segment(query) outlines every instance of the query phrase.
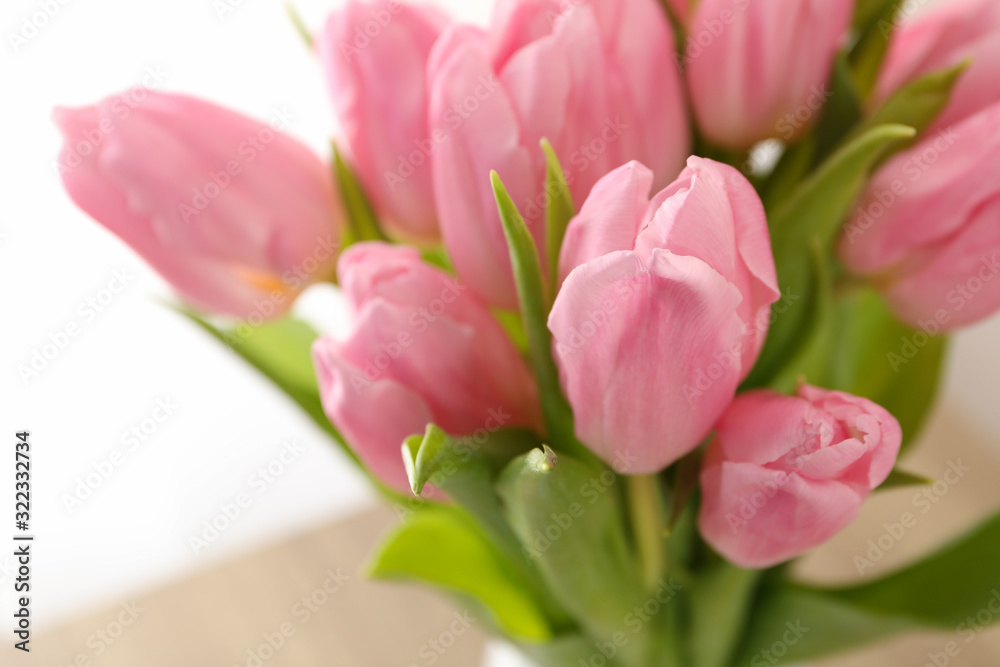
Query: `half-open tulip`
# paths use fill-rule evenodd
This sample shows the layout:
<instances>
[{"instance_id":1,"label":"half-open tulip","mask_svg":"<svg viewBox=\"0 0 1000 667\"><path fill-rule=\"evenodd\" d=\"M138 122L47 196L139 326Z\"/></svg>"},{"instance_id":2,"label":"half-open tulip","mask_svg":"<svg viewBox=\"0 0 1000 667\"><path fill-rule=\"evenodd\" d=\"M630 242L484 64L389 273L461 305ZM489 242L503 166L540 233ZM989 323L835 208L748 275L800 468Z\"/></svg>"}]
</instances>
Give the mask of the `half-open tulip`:
<instances>
[{"instance_id":1,"label":"half-open tulip","mask_svg":"<svg viewBox=\"0 0 1000 667\"><path fill-rule=\"evenodd\" d=\"M58 166L65 188L78 206L125 241L196 307L258 321L280 314L306 285L333 276L343 217L325 165L304 145L279 130L289 119L280 112L267 124L204 101L180 95L144 91L145 99L112 97L90 107L56 110L55 119L65 138Z\"/></svg>"},{"instance_id":2,"label":"half-open tulip","mask_svg":"<svg viewBox=\"0 0 1000 667\"><path fill-rule=\"evenodd\" d=\"M415 248L363 242L345 251L338 267L339 279L355 318L350 335L342 342L326 336L315 343L313 353L325 412L373 473L398 489L409 489L400 450L405 437L424 432L431 422L455 436L471 435L481 428L489 432L502 427L536 427L539 422L536 387L526 364L497 322L468 286L440 270L423 262Z\"/></svg>"},{"instance_id":3,"label":"half-open tulip","mask_svg":"<svg viewBox=\"0 0 1000 667\"><path fill-rule=\"evenodd\" d=\"M343 7L332 12L322 33L317 37L316 46L327 77L335 111L353 157L354 166L376 209L391 229L414 239L434 239L438 234L431 176L430 159L440 139L428 131L426 64L432 47L447 22L446 17L435 9L394 0L380 0L370 3L348 0Z\"/></svg>"},{"instance_id":4,"label":"half-open tulip","mask_svg":"<svg viewBox=\"0 0 1000 667\"><path fill-rule=\"evenodd\" d=\"M717 433L707 452L701 475L702 501L698 525L705 540L730 561L744 568L766 568L795 557L828 540L855 519L864 500L891 473L903 438L896 418L869 400L839 392L803 385L796 396L784 396L765 389L739 395L716 426Z\"/></svg>"},{"instance_id":5,"label":"half-open tulip","mask_svg":"<svg viewBox=\"0 0 1000 667\"><path fill-rule=\"evenodd\" d=\"M836 52L845 36L855 4L854 0L700 0L689 20L687 43L682 57L696 119L701 130L709 140L732 149L744 149L758 141L770 138L793 140L816 119L829 96L827 85Z\"/></svg>"},{"instance_id":6,"label":"half-open tulip","mask_svg":"<svg viewBox=\"0 0 1000 667\"><path fill-rule=\"evenodd\" d=\"M912 148L892 158L874 176L852 221L846 226L840 248L841 257L851 271L868 277L883 293L899 319L932 334L966 325L1000 311L1000 181L1000 102L955 125L932 132Z\"/></svg>"},{"instance_id":7,"label":"half-open tulip","mask_svg":"<svg viewBox=\"0 0 1000 667\"><path fill-rule=\"evenodd\" d=\"M735 168L693 156L677 181L649 199L654 175L640 163L629 163L601 179L569 226L560 259L560 274L565 277L547 323L554 338L553 350L566 394L574 410L577 437L602 458L623 473L648 473L660 470L696 447L732 400L737 386L753 366L768 330L770 306L779 295L763 206L749 182Z\"/></svg>"},{"instance_id":8,"label":"half-open tulip","mask_svg":"<svg viewBox=\"0 0 1000 667\"><path fill-rule=\"evenodd\" d=\"M653 169L659 187L669 183L681 168L690 143L681 88L673 59L673 38L667 18L656 0L586 0L570 3L553 0L500 0L489 34L460 24L447 29L435 46L431 59L431 127L445 137L433 157L434 183L443 239L459 274L492 305L515 309L517 305L508 252L491 189L490 171L496 169L542 248L544 213L548 194L544 190L545 159L538 142L548 138L561 162L577 206L600 176L632 159L642 160Z\"/></svg>"}]
</instances>

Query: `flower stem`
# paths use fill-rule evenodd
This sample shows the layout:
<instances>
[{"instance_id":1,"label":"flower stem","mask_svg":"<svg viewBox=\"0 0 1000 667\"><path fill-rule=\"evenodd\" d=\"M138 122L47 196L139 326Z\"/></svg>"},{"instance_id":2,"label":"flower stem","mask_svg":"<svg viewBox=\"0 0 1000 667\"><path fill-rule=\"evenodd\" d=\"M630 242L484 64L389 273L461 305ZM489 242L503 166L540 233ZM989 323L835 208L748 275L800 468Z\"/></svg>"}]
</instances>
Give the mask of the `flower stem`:
<instances>
[{"instance_id":1,"label":"flower stem","mask_svg":"<svg viewBox=\"0 0 1000 667\"><path fill-rule=\"evenodd\" d=\"M658 476L654 474L631 476L626 477L628 498L631 511L632 525L638 552L643 587L647 590L654 589L663 573L664 563L664 541L665 511Z\"/></svg>"}]
</instances>

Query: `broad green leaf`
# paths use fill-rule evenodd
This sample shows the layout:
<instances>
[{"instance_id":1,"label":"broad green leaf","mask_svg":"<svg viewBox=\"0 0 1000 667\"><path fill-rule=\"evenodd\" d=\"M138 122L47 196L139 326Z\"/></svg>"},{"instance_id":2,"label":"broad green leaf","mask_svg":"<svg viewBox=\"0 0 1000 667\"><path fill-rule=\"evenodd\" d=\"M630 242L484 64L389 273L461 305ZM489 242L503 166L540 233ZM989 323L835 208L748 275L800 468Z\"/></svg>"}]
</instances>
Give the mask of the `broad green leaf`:
<instances>
[{"instance_id":1,"label":"broad green leaf","mask_svg":"<svg viewBox=\"0 0 1000 667\"><path fill-rule=\"evenodd\" d=\"M886 408L900 421L904 436L904 449L913 443L936 397L947 345L946 336L937 336L914 330L897 321L878 294L870 288L862 288L852 294L843 297L838 304L830 358L829 386L870 399Z\"/></svg>"},{"instance_id":2,"label":"broad green leaf","mask_svg":"<svg viewBox=\"0 0 1000 667\"><path fill-rule=\"evenodd\" d=\"M760 578L760 572L741 569L721 560L698 573L692 584L690 592L692 629L690 638L692 647L692 667L728 667L745 629L752 610L753 594Z\"/></svg>"},{"instance_id":3,"label":"broad green leaf","mask_svg":"<svg viewBox=\"0 0 1000 667\"><path fill-rule=\"evenodd\" d=\"M379 225L377 217L362 185L351 168L344 160L336 144L332 144L334 160L334 176L345 210L350 233L345 246L355 242L371 240L387 240Z\"/></svg>"},{"instance_id":4,"label":"broad green leaf","mask_svg":"<svg viewBox=\"0 0 1000 667\"><path fill-rule=\"evenodd\" d=\"M427 482L448 494L451 499L463 507L479 524L482 530L537 596L540 606L558 629L568 623L566 615L548 596L540 576L522 549L521 544L505 518L500 498L495 489L496 479L510 461L538 444L537 437L526 431L510 429L497 431L480 441L472 437L453 438L431 423L423 436L413 436L407 439L402 448L403 459L414 493L419 494Z\"/></svg>"},{"instance_id":5,"label":"broad green leaf","mask_svg":"<svg viewBox=\"0 0 1000 667\"><path fill-rule=\"evenodd\" d=\"M551 335L547 327L548 308L545 296L545 288L536 245L524 221L497 174L494 170L490 175L501 221L509 249L512 267L519 299L528 348L528 354L538 384L548 436L557 447L570 450L583 455L588 455L577 442L573 433L572 412L562 393L557 370L551 352Z\"/></svg>"},{"instance_id":6,"label":"broad green leaf","mask_svg":"<svg viewBox=\"0 0 1000 667\"><path fill-rule=\"evenodd\" d=\"M522 652L533 660L540 667L563 667L598 664L604 667L627 667L613 658L607 659L597 646L594 639L584 635L575 634L559 636L544 644L524 644L520 645Z\"/></svg>"},{"instance_id":7,"label":"broad green leaf","mask_svg":"<svg viewBox=\"0 0 1000 667\"><path fill-rule=\"evenodd\" d=\"M499 628L514 638L529 642L543 642L552 638L552 631L542 611L536 604L530 591L525 590L519 577L509 569L505 559L496 551L476 524L454 508L443 506L429 506L411 515L382 546L371 567L371 575L378 578L403 578L415 580L472 597L490 612Z\"/></svg>"},{"instance_id":8,"label":"broad green leaf","mask_svg":"<svg viewBox=\"0 0 1000 667\"><path fill-rule=\"evenodd\" d=\"M808 246L816 238L824 252L829 252L843 223L866 182L873 164L895 144L914 135L914 129L898 125L885 125L873 129L847 144L833 155L788 198L769 213L772 242L780 287L783 293L798 298L783 312L776 311L780 303L775 305L774 319L761 357L748 382L750 386L761 386L777 373L787 356L787 352L800 338L807 321L809 305L803 296L809 294L810 273L813 271Z\"/></svg>"},{"instance_id":9,"label":"broad green leaf","mask_svg":"<svg viewBox=\"0 0 1000 667\"><path fill-rule=\"evenodd\" d=\"M967 61L950 68L936 71L912 81L898 90L880 107L855 130L854 135L859 135L873 127L888 123L898 123L912 127L920 132L929 126L950 101L954 87L971 62Z\"/></svg>"},{"instance_id":10,"label":"broad green leaf","mask_svg":"<svg viewBox=\"0 0 1000 667\"><path fill-rule=\"evenodd\" d=\"M754 607L738 658L732 663L733 667L753 665L790 665L844 651L915 628L915 624L905 618L875 614L822 593L787 584L779 584L765 588Z\"/></svg>"},{"instance_id":11,"label":"broad green leaf","mask_svg":"<svg viewBox=\"0 0 1000 667\"><path fill-rule=\"evenodd\" d=\"M545 579L553 596L590 635L604 642L625 629L625 620L632 609L644 600L635 561L628 548L623 515L618 496L622 480L610 470L580 461L566 454L558 455L546 446L514 460L503 473L498 487L505 504L508 520ZM647 632L634 635L622 650L624 664L646 664L640 661L649 649L653 627Z\"/></svg>"},{"instance_id":12,"label":"broad green leaf","mask_svg":"<svg viewBox=\"0 0 1000 667\"><path fill-rule=\"evenodd\" d=\"M924 486L933 484L933 480L926 477L907 472L899 468L894 468L889 476L881 485L877 487L878 491L893 489L908 486Z\"/></svg>"},{"instance_id":13,"label":"broad green leaf","mask_svg":"<svg viewBox=\"0 0 1000 667\"><path fill-rule=\"evenodd\" d=\"M558 284L558 265L560 251L567 227L574 214L574 206L563 169L554 150L547 139L541 139L541 146L546 157L546 175L545 188L548 204L546 210L546 243L548 255L550 301L554 299Z\"/></svg>"},{"instance_id":14,"label":"broad green leaf","mask_svg":"<svg viewBox=\"0 0 1000 667\"><path fill-rule=\"evenodd\" d=\"M951 630L963 627L969 629L968 618L975 619L984 608L990 612L988 623L1000 621L1000 567L1000 512L964 536L931 556L884 578L867 584L828 592L837 599L874 615L903 617L925 626Z\"/></svg>"}]
</instances>

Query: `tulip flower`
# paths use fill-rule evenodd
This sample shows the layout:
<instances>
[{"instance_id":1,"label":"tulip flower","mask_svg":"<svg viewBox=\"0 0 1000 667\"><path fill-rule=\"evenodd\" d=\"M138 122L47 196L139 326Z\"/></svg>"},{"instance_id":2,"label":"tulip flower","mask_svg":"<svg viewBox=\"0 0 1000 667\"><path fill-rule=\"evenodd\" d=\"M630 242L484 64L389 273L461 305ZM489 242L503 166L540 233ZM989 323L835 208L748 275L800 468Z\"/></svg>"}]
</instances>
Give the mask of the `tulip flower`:
<instances>
[{"instance_id":1,"label":"tulip flower","mask_svg":"<svg viewBox=\"0 0 1000 667\"><path fill-rule=\"evenodd\" d=\"M702 441L734 396L737 385L750 371L766 338L771 305L779 295L763 206L749 182L735 168L693 156L678 180L651 198L652 172L634 161L612 172L598 182L579 213L570 223L559 261L564 280L547 322L553 337L553 350L564 390L575 414L576 433L582 442L620 472L633 474L657 472L692 450Z\"/></svg>"},{"instance_id":2,"label":"tulip flower","mask_svg":"<svg viewBox=\"0 0 1000 667\"><path fill-rule=\"evenodd\" d=\"M327 77L335 111L352 154L355 168L376 210L394 231L414 239L425 240L438 238L437 217L434 204L430 162L437 140L428 132L426 65L432 46L447 23L446 17L434 8L405 4L399 0L379 0L370 4L349 0L344 6L331 14L324 30L316 40L317 50Z\"/></svg>"},{"instance_id":3,"label":"tulip flower","mask_svg":"<svg viewBox=\"0 0 1000 667\"><path fill-rule=\"evenodd\" d=\"M921 76L971 60L969 68L964 72L954 88L948 105L935 120L929 131L953 125L1000 101L1000 4L992 0L952 0L927 9L895 31L877 84L875 102L884 101L898 88Z\"/></svg>"},{"instance_id":4,"label":"tulip flower","mask_svg":"<svg viewBox=\"0 0 1000 667\"><path fill-rule=\"evenodd\" d=\"M804 385L793 398L764 389L739 395L716 426L717 433L708 450L701 474L702 502L698 523L704 539L728 560L744 568L766 568L788 560L828 540L855 519L864 500L892 472L903 436L897 420L881 407L868 400L840 392Z\"/></svg>"},{"instance_id":5,"label":"tulip flower","mask_svg":"<svg viewBox=\"0 0 1000 667\"><path fill-rule=\"evenodd\" d=\"M696 119L703 134L714 143L732 149L744 149L763 139L778 138L788 141L795 139L815 120L829 96L827 85L836 53L849 26L855 2L851 0L700 0L689 21L687 43L682 57Z\"/></svg>"},{"instance_id":6,"label":"tulip flower","mask_svg":"<svg viewBox=\"0 0 1000 667\"><path fill-rule=\"evenodd\" d=\"M409 489L400 449L405 438L423 432L431 421L455 437L516 426L536 428L540 422L535 384L527 366L500 326L468 286L442 271L423 262L414 248L376 243L355 244L343 254L338 266L339 281L355 318L351 332L344 342L325 336L314 344L313 353L324 409L368 468L386 482L404 491Z\"/></svg>"},{"instance_id":7,"label":"tulip flower","mask_svg":"<svg viewBox=\"0 0 1000 667\"><path fill-rule=\"evenodd\" d=\"M184 96L146 91L143 101L129 104L112 97L90 107L56 110L54 116L66 140L58 163L64 186L77 205L131 246L191 303L206 310L246 318L255 323L284 312L302 288L333 276L343 215L331 185L328 169L306 146L276 129L288 120L277 114L269 125L201 100Z\"/></svg>"},{"instance_id":8,"label":"tulip flower","mask_svg":"<svg viewBox=\"0 0 1000 667\"><path fill-rule=\"evenodd\" d=\"M574 200L578 206L600 176L634 158L651 166L661 187L676 176L688 151L689 139L681 88L673 59L674 42L667 17L656 0L593 0L571 3L554 0L500 0L489 34L460 24L447 29L435 46L430 62L431 90L430 124L443 138L432 162L436 197L443 239L458 273L492 305L513 310L517 303L507 247L491 189L490 170L496 170L521 211L544 257L545 161L538 142L548 138L562 164Z\"/></svg>"},{"instance_id":9,"label":"tulip flower","mask_svg":"<svg viewBox=\"0 0 1000 667\"><path fill-rule=\"evenodd\" d=\"M899 319L929 333L966 326L1000 310L1000 266L996 257L1000 251L1000 185L996 176L1000 171L1000 102L958 124L932 133L915 146L889 160L874 176L852 221L846 227L839 252L849 270L868 277L882 292Z\"/></svg>"}]
</instances>

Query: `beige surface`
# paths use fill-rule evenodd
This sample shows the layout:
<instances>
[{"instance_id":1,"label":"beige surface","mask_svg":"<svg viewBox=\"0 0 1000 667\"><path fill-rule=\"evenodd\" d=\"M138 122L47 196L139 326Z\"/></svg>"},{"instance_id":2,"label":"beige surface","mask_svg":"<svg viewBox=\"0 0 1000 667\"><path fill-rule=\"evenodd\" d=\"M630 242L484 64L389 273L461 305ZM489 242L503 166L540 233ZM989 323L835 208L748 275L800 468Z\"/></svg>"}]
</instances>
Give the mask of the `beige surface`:
<instances>
[{"instance_id":1,"label":"beige surface","mask_svg":"<svg viewBox=\"0 0 1000 667\"><path fill-rule=\"evenodd\" d=\"M397 520L390 510L377 509L249 556L158 591L135 597L139 616L107 645L97 632L117 634L116 619L123 613L120 607L101 609L61 628L34 638L31 656L5 649L0 654L1 665L126 667L229 666L264 667L426 667L471 667L478 665L483 636L456 619L454 609L437 595L410 587L366 581L359 569L380 535ZM885 522L895 522L907 510L919 514L919 520L865 575L883 573L958 533L1000 505L1000 464L990 452L999 451L955 412L940 411L921 447L905 462L908 469L940 480L950 460L972 467L925 515L913 503L914 489L881 493L866 506L862 518L834 541L803 561L803 573L818 581L837 582L858 578L854 555L864 556L868 540L879 540ZM903 637L873 649L824 662L823 667L925 666L929 657L960 637L947 634ZM995 667L1000 664L1000 628L983 633L970 643L959 641L961 653L946 664L959 667ZM283 628L291 635L276 652L257 663L248 652L263 645L263 636ZM301 605L303 596L315 596L314 612ZM339 586L329 578L339 572L350 577ZM327 580L334 593L321 592ZM432 648L436 639L442 651Z\"/></svg>"}]
</instances>

